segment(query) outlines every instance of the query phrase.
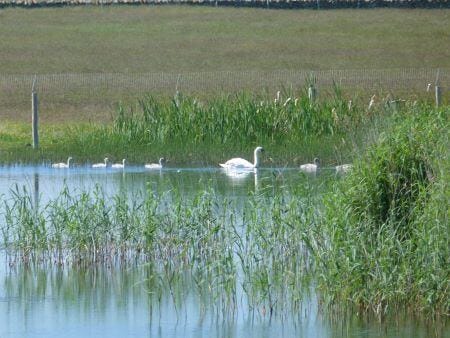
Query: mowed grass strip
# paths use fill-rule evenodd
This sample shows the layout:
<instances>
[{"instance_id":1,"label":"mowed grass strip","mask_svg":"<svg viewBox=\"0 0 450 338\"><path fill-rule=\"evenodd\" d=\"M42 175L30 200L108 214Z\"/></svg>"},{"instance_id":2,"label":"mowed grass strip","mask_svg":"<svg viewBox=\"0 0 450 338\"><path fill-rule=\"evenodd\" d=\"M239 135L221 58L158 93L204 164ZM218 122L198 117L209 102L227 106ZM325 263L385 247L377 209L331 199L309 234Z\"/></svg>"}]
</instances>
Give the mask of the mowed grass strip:
<instances>
[{"instance_id":1,"label":"mowed grass strip","mask_svg":"<svg viewBox=\"0 0 450 338\"><path fill-rule=\"evenodd\" d=\"M325 69L382 68L425 68L450 67L450 14L450 10L392 9L315 11L311 10L276 10L237 8L220 8L177 6L94 7L87 6L44 9L0 9L0 74L24 74L116 72L190 72L232 70Z\"/></svg>"}]
</instances>

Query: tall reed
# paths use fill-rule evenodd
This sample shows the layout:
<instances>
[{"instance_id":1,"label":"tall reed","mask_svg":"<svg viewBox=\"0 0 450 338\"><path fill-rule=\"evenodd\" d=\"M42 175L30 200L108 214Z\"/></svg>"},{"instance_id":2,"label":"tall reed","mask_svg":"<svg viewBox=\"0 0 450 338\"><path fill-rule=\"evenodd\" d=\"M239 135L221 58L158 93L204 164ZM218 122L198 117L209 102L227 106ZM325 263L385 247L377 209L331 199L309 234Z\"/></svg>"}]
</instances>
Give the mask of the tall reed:
<instances>
[{"instance_id":1,"label":"tall reed","mask_svg":"<svg viewBox=\"0 0 450 338\"><path fill-rule=\"evenodd\" d=\"M118 104L117 109L112 116L112 123L105 125L83 123L67 125L50 125L41 129L40 151L35 151L30 147L24 149L26 128L20 129L20 139L16 134L5 146L7 151L0 151L3 162L57 160L71 155L77 163L98 161L106 156L113 160L125 158L131 163L141 163L164 156L172 159L172 163L200 163L206 165L243 151L252 151L256 145L262 145L271 150L273 161L285 164L290 161L304 161L316 156L335 159L336 153L341 157L349 158L355 144L361 144L374 117L390 115L384 112L386 99L380 100L369 112L366 101L344 96L336 85L332 94L314 100L309 97L306 89L299 92L282 90L274 94L256 95L243 92L238 94L218 96L204 99L178 94L173 97L146 96L132 104Z\"/></svg>"},{"instance_id":2,"label":"tall reed","mask_svg":"<svg viewBox=\"0 0 450 338\"><path fill-rule=\"evenodd\" d=\"M201 101L193 97L189 97L178 94L170 101L166 101L150 96L140 99L137 106L127 106L119 105L112 132L120 134L130 142L137 144L146 144L170 142L188 142L192 144L200 144L206 142L235 144L244 142L249 143L286 140L293 141L298 141L309 135L321 136L344 132L350 125L355 126L360 122L362 115L358 113L354 106L349 106L337 87L330 101L311 101L305 93L301 93L297 97L291 92L278 93L274 98L257 97L244 93L213 98L207 101Z\"/></svg>"},{"instance_id":3,"label":"tall reed","mask_svg":"<svg viewBox=\"0 0 450 338\"><path fill-rule=\"evenodd\" d=\"M317 232L323 235L314 239L314 252L318 262L320 287L325 290L330 302L350 302L364 309L370 309L380 315L397 306L404 305L415 311L427 310L439 314L448 314L450 282L450 258L448 208L449 155L448 122L449 108L438 110L428 108L425 114L422 106L405 113L399 113L394 116L394 125L385 133L378 140L355 165L353 172L338 184L325 200L326 206L324 219L318 226Z\"/></svg>"},{"instance_id":4,"label":"tall reed","mask_svg":"<svg viewBox=\"0 0 450 338\"><path fill-rule=\"evenodd\" d=\"M82 267L95 265L128 264L135 262L152 264L156 275L162 276L172 293L174 303L182 303L181 295L177 295L175 284L188 280L181 274L189 274L191 286L198 295L227 309L235 308L237 303L237 288L243 288L250 310L259 310L264 307L268 315L278 311L287 311L300 305L310 274L310 266L307 248L304 242L307 227L314 221L316 198L312 197L315 193L311 186L300 187L250 195L245 201L227 200L208 189L188 198L175 188L167 192L156 192L150 189L132 198L122 193L109 197L98 187L90 192L70 192L65 188L58 197L42 205L33 203L27 190L17 189L5 200L0 211L4 218L0 220L3 237L3 246L15 259L10 260L11 264L43 262Z\"/></svg>"}]
</instances>

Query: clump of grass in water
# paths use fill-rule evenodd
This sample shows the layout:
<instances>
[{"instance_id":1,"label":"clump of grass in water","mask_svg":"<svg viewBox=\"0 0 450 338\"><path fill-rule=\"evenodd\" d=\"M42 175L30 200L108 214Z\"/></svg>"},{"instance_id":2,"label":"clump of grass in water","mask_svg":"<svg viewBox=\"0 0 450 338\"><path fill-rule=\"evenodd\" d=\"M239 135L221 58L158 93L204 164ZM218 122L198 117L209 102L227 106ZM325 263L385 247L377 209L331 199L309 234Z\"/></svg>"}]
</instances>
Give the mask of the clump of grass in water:
<instances>
[{"instance_id":1,"label":"clump of grass in water","mask_svg":"<svg viewBox=\"0 0 450 338\"><path fill-rule=\"evenodd\" d=\"M170 291L174 304L179 307L184 299L177 285L187 279L182 274L190 273L193 289L208 303L219 304L224 313L237 307L237 285L241 282L251 310L265 308L268 315L292 305L293 309L301 303L304 279L308 272L308 259L303 241L305 230L313 219L310 213L314 208L312 200L292 197L307 195L307 190L283 192L273 192L275 196L253 195L242 205L235 205L236 201L222 200L211 189L189 198L174 189L162 194L148 190L141 196L127 197L119 195L108 198L99 187L91 192L71 193L65 188L58 197L44 205L33 205L29 193L21 189L3 204L5 221L2 225L4 247L26 264L32 264L37 253L41 253L38 262L53 263L78 267L102 265L111 266L115 261L121 264L149 262L163 279ZM20 203L25 203L26 208L17 208Z\"/></svg>"},{"instance_id":2,"label":"clump of grass in water","mask_svg":"<svg viewBox=\"0 0 450 338\"><path fill-rule=\"evenodd\" d=\"M289 308L292 314L299 310L302 301L308 293L305 287L309 285L310 271L310 260L308 254L307 234L317 215L318 196L315 188L307 183L291 190L289 195L277 194L270 198L266 196L252 196L247 202L243 218L243 230L235 229L236 237L236 254L239 259L243 275L242 286L248 297L248 302L251 309L256 309L269 316L276 312ZM286 307L287 303L291 307Z\"/></svg>"},{"instance_id":3,"label":"clump of grass in water","mask_svg":"<svg viewBox=\"0 0 450 338\"><path fill-rule=\"evenodd\" d=\"M212 259L223 250L216 250L218 246L230 240L226 231L227 215L215 212L219 204L218 197L211 191L206 191L191 199L184 199L182 194L175 192L156 194L149 189L141 195L134 198L119 193L109 199L98 186L91 192L74 193L64 188L59 196L45 205L33 202L33 195L26 190L17 187L11 191L11 196L2 203L2 213L4 217L1 224L3 247L19 253L27 261L30 255L39 251L47 252L49 258L55 254L63 259L93 263L101 263L117 256L126 260L130 258L130 254L143 253L149 258L161 259L170 258L174 263L189 266L197 262Z\"/></svg>"},{"instance_id":4,"label":"clump of grass in water","mask_svg":"<svg viewBox=\"0 0 450 338\"><path fill-rule=\"evenodd\" d=\"M444 159L449 156L448 127L448 108L440 111L430 109L425 115L422 108L417 111L412 110L408 114L398 114L394 119L395 125L375 144L369 148L365 156L356 165L353 171L326 199L326 214L317 232L324 235L314 239L314 252L318 262L320 287L327 291L329 302L350 302L364 309L370 309L380 315L398 306L406 306L419 312L425 310L440 314L448 314L450 264L448 216L448 196L449 164Z\"/></svg>"}]
</instances>

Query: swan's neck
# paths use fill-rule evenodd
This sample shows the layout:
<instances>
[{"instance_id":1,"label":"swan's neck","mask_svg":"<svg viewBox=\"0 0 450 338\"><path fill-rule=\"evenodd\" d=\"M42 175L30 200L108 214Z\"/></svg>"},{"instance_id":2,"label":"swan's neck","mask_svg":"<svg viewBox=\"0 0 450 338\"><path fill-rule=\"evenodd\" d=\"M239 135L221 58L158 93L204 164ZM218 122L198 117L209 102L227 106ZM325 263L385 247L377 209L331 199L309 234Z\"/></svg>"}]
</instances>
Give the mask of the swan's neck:
<instances>
[{"instance_id":1,"label":"swan's neck","mask_svg":"<svg viewBox=\"0 0 450 338\"><path fill-rule=\"evenodd\" d=\"M259 152L255 150L254 155L254 166L255 168L259 168L260 164L260 155L259 157L260 153Z\"/></svg>"}]
</instances>

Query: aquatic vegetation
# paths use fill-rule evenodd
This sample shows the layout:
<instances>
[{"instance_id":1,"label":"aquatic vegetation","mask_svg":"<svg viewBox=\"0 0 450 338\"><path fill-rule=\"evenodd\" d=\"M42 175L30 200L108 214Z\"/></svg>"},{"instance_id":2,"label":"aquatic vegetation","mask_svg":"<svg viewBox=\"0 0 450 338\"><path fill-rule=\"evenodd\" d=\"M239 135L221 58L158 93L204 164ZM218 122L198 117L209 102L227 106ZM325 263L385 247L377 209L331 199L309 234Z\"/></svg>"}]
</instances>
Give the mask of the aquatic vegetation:
<instances>
[{"instance_id":1,"label":"aquatic vegetation","mask_svg":"<svg viewBox=\"0 0 450 338\"><path fill-rule=\"evenodd\" d=\"M185 281L187 274L197 294L219 303L228 309L236 307L237 288L241 288L246 295L249 309L258 311L263 307L269 316L276 312L285 312L299 306L304 296L305 286L309 284L311 270L307 247L304 243L307 227L315 220L316 187L299 185L296 189L251 195L243 203L218 197L213 190L206 190L188 198L175 188L164 193L147 190L139 196L130 197L125 194L118 194L109 198L98 186L94 191L74 193L65 188L58 197L43 205L39 201L35 201L26 190L16 187L11 197L3 200L1 225L4 250L8 252L10 264L34 264L67 265L79 267L120 264L153 264L156 275L162 277L170 289L174 283ZM293 193L305 197L295 199ZM174 304L180 301L174 294Z\"/></svg>"},{"instance_id":2,"label":"aquatic vegetation","mask_svg":"<svg viewBox=\"0 0 450 338\"><path fill-rule=\"evenodd\" d=\"M416 312L431 312L436 315L445 315L448 308L449 273L448 184L448 107L436 110L418 104L407 106L408 111L392 109L391 126L382 131L373 131L374 139L363 156L354 162L352 169L346 176L317 181L310 177L290 186L263 185L243 200L227 199L210 185L193 196L187 196L177 183L162 192L149 185L141 192L128 195L125 190L113 196L108 196L98 187L92 191L75 192L64 189L58 197L43 203L24 188L15 187L0 205L2 246L11 265L38 262L79 267L115 264L151 264L153 269L147 278L154 283L163 283L169 292L176 307L180 307L186 296L178 285L188 285L206 303L214 303L228 313L237 307L238 295L245 294L245 304L250 310L269 315L298 311L313 281L319 291L321 304L352 304L363 312L372 312L379 316L401 307ZM299 178L306 178L305 174L298 172Z\"/></svg>"},{"instance_id":3,"label":"aquatic vegetation","mask_svg":"<svg viewBox=\"0 0 450 338\"><path fill-rule=\"evenodd\" d=\"M244 93L233 95L215 97L205 101L179 94L169 101L150 96L145 97L139 101L137 106L129 106L119 105L112 132L120 135L135 144L145 144L180 141L196 144L211 142L215 144L234 144L244 142L252 144L257 141L278 141L282 140L297 141L309 135L320 136L341 133L350 125L354 127L360 122L362 117L356 106L351 107L337 88L331 99L324 102L312 101L305 92L300 92L297 96L286 91L275 98L260 97Z\"/></svg>"},{"instance_id":4,"label":"aquatic vegetation","mask_svg":"<svg viewBox=\"0 0 450 338\"><path fill-rule=\"evenodd\" d=\"M311 100L308 96L306 90L296 93L286 90L274 96L265 95L261 96L245 93L214 97L202 100L179 93L171 98L144 97L135 104L119 104L111 126L73 131L66 143L74 146L75 153L80 152L82 157L95 155L114 154L120 158L126 155L130 161L142 161L142 154L151 157L158 157L162 154L167 157L176 158L176 162L196 161L217 163L238 151L250 151L260 144L275 150L280 161L289 161L300 153L304 156L320 153L325 158L332 156L336 149L347 155L354 149L343 141L350 136L349 142L359 142L364 136L360 131L366 126L379 114L385 114L379 108L367 116L364 107L356 102L351 105L336 85L333 93L322 100Z\"/></svg>"},{"instance_id":5,"label":"aquatic vegetation","mask_svg":"<svg viewBox=\"0 0 450 338\"><path fill-rule=\"evenodd\" d=\"M338 150L347 158L353 149L352 142L359 142L365 135L360 131L370 123L374 116L384 113L382 109L374 109L369 117L365 110L365 104L352 97L354 103L349 104L349 98L344 96L337 86L334 91L319 100L310 100L306 89L298 92L283 90L276 94L257 95L243 92L237 94L217 96L205 100L179 93L173 97L146 96L132 104L119 103L110 124L82 123L41 127L40 150L34 151L31 147L23 149L25 137L13 134L17 142L9 142L1 151L3 164L23 160L27 162L58 161L70 155L74 158L73 163L97 163L106 156L112 161L119 161L126 157L128 163L145 163L151 159L163 156L170 159L172 163L217 163L225 158L235 155L237 151L249 151L261 144L276 154L278 162L287 162L300 155L303 161L317 153L324 159L333 157Z\"/></svg>"},{"instance_id":6,"label":"aquatic vegetation","mask_svg":"<svg viewBox=\"0 0 450 338\"><path fill-rule=\"evenodd\" d=\"M400 113L395 116L395 124L374 143L355 165L351 173L337 185L325 200L325 217L317 226L317 233L323 234L314 241L314 252L318 262L320 288L325 291L329 302L350 302L381 315L401 303L415 311L431 311L437 314L448 314L450 263L448 206L449 156L448 127L448 108L439 110L429 110L426 114L412 110L408 114Z\"/></svg>"}]
</instances>

